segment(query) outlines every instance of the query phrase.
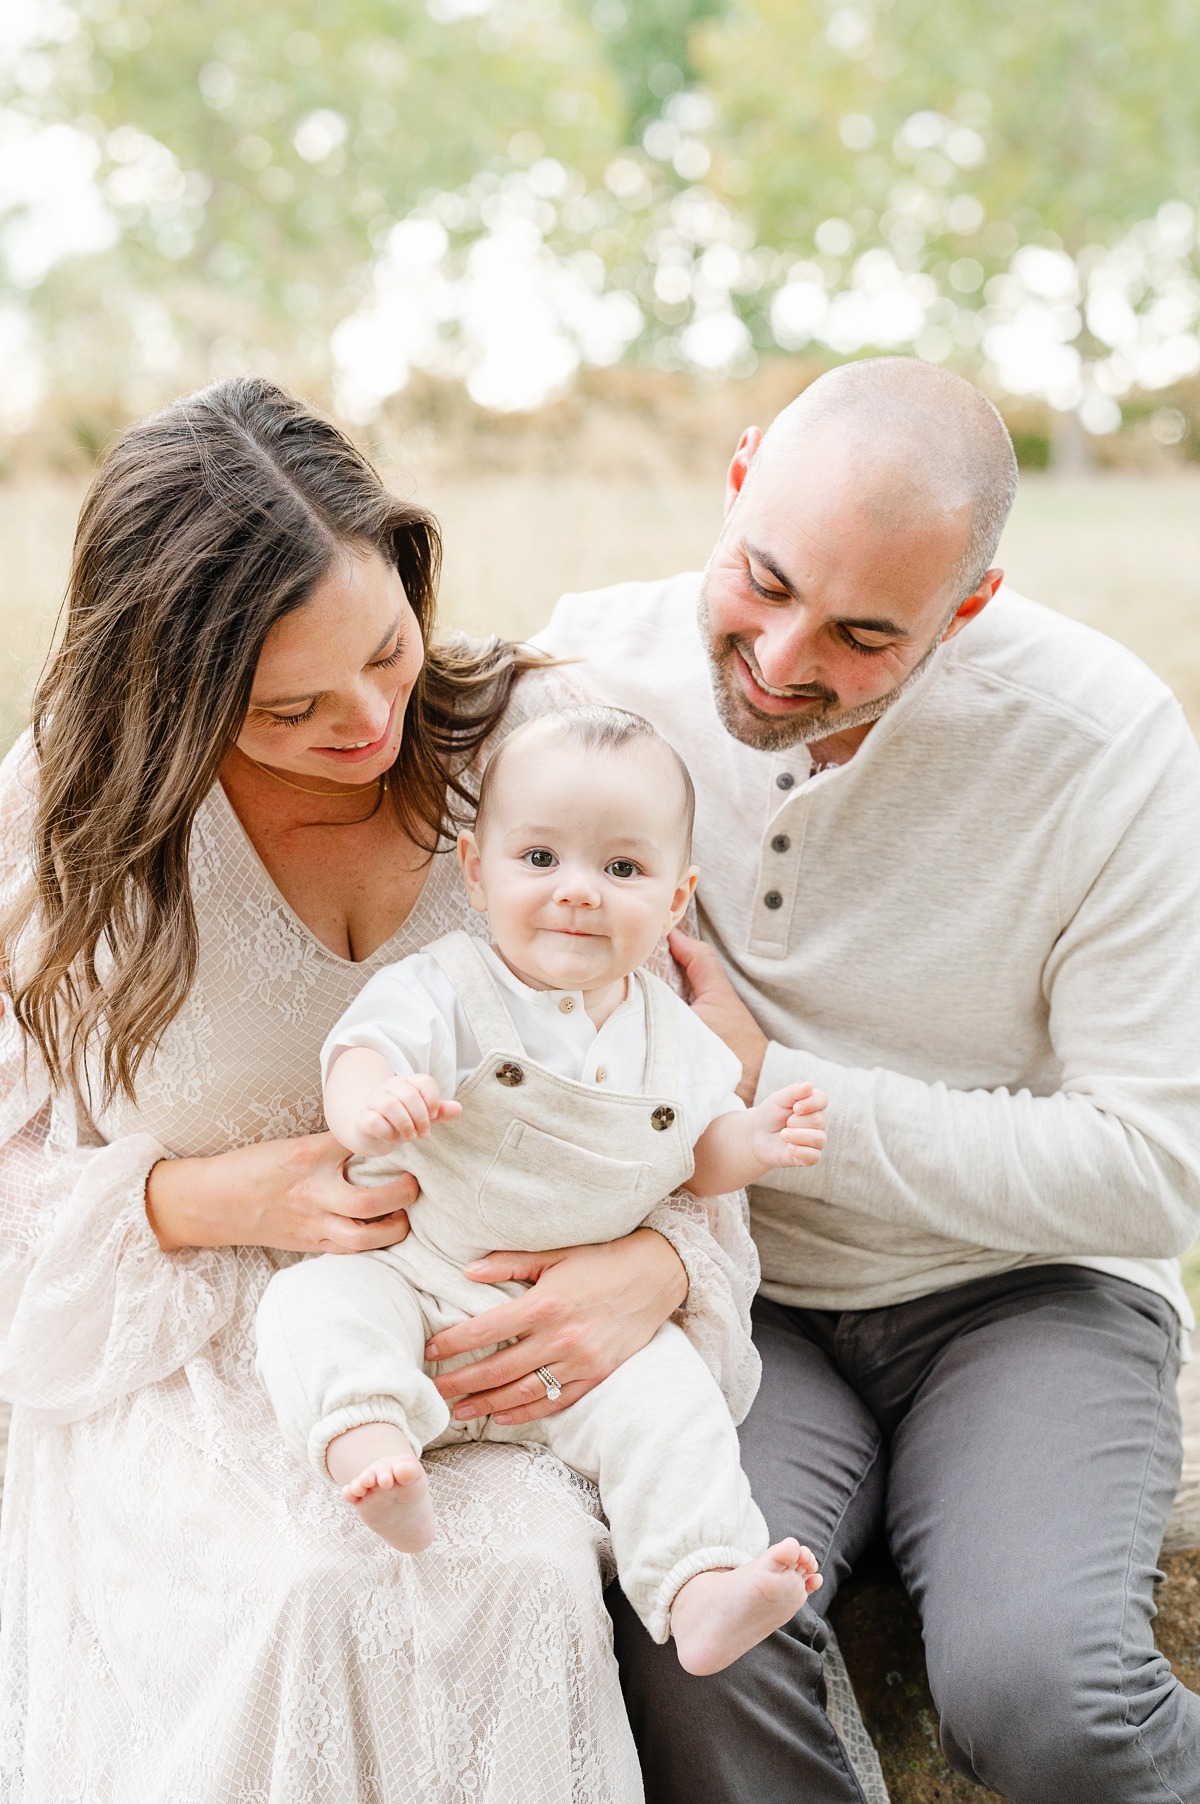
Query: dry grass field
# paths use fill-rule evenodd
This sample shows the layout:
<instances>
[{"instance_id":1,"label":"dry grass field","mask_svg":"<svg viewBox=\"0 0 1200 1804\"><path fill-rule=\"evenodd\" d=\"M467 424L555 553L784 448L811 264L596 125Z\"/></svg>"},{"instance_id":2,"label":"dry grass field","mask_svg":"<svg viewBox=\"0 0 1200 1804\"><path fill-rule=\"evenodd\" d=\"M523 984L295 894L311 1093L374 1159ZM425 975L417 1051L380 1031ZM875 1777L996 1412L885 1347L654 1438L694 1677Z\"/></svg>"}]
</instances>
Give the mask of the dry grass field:
<instances>
[{"instance_id":1,"label":"dry grass field","mask_svg":"<svg viewBox=\"0 0 1200 1804\"><path fill-rule=\"evenodd\" d=\"M708 481L678 477L627 481L580 477L482 475L472 480L447 480L444 474L394 473L395 486L435 509L446 535L443 617L470 630L525 635L538 628L562 590L668 573L702 563L719 522L720 470ZM1074 481L1026 475L1000 558L1017 589L1098 627L1129 646L1172 684L1200 732L1200 477L1105 476ZM21 726L30 684L49 643L65 577L80 486L33 481L0 486L0 750L9 743ZM1200 1301L1200 1251L1193 1255L1194 1288Z\"/></svg>"}]
</instances>

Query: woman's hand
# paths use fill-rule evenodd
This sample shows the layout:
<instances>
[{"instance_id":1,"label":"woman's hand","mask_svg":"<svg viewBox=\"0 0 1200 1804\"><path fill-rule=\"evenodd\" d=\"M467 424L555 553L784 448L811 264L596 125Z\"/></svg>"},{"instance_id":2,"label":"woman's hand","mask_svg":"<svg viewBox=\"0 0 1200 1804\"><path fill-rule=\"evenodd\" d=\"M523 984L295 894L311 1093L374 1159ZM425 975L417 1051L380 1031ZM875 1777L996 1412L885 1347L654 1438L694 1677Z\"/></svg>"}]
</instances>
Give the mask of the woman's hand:
<instances>
[{"instance_id":1,"label":"woman's hand","mask_svg":"<svg viewBox=\"0 0 1200 1804\"><path fill-rule=\"evenodd\" d=\"M406 1211L419 1194L416 1181L406 1172L387 1184L369 1188L352 1186L343 1176L348 1153L328 1132L284 1140L263 1142L208 1157L162 1159L151 1169L146 1188L146 1215L163 1251L246 1244L300 1252L359 1252L393 1245L405 1238L409 1227Z\"/></svg>"},{"instance_id":2,"label":"woman's hand","mask_svg":"<svg viewBox=\"0 0 1200 1804\"><path fill-rule=\"evenodd\" d=\"M533 1286L525 1295L447 1328L426 1346L426 1357L434 1361L510 1341L488 1357L445 1373L435 1381L458 1421L489 1414L500 1424L523 1423L553 1414L583 1396L646 1344L686 1299L687 1279L681 1260L667 1241L652 1229L640 1229L616 1242L536 1253L497 1252L464 1268L467 1276L478 1282L527 1281ZM535 1370L544 1365L561 1385L561 1396L552 1404Z\"/></svg>"},{"instance_id":3,"label":"woman's hand","mask_svg":"<svg viewBox=\"0 0 1200 1804\"><path fill-rule=\"evenodd\" d=\"M742 1062L744 1076L737 1092L749 1106L753 1106L759 1078L769 1041L731 984L716 952L711 946L676 929L668 937L668 945L673 957L683 972L692 993L692 1009L730 1048Z\"/></svg>"}]
</instances>

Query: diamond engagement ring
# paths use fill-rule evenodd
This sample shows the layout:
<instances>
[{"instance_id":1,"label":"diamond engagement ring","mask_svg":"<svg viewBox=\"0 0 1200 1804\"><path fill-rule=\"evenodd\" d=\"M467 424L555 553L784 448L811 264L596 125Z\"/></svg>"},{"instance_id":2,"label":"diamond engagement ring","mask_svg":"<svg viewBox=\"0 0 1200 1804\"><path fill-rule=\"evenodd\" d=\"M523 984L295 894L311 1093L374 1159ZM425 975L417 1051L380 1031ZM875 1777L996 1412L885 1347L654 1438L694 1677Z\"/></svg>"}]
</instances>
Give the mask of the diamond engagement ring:
<instances>
[{"instance_id":1,"label":"diamond engagement ring","mask_svg":"<svg viewBox=\"0 0 1200 1804\"><path fill-rule=\"evenodd\" d=\"M536 1369L535 1374L544 1385L548 1402L557 1402L561 1395L562 1388L549 1369L543 1366Z\"/></svg>"}]
</instances>

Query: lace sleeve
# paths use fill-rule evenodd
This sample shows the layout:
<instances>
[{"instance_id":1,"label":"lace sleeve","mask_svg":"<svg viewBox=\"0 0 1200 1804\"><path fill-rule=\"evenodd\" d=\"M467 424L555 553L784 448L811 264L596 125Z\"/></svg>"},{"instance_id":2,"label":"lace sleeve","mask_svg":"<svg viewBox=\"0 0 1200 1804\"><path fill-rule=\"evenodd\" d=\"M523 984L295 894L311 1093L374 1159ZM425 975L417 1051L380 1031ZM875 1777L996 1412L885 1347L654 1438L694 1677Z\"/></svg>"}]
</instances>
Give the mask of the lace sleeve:
<instances>
[{"instance_id":1,"label":"lace sleeve","mask_svg":"<svg viewBox=\"0 0 1200 1804\"><path fill-rule=\"evenodd\" d=\"M0 1395L59 1422L79 1420L124 1394L174 1372L231 1317L235 1299L236 1261L230 1249L203 1250L163 1254L145 1218L144 1193L148 1171L165 1150L148 1135L133 1135L102 1145L83 1128L74 1102L52 1092L43 1062L22 1035L7 1001L0 995ZM29 747L19 743L0 767L0 908L7 908L27 870L26 844L32 805Z\"/></svg>"}]
</instances>

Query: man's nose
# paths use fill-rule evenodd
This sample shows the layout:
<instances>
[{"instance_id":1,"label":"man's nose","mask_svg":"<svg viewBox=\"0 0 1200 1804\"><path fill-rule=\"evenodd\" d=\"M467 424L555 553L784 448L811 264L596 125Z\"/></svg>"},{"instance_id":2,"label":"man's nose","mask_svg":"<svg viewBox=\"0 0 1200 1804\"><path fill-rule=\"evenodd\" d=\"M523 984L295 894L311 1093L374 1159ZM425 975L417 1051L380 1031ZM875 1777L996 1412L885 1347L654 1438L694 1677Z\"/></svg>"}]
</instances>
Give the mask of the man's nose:
<instances>
[{"instance_id":1,"label":"man's nose","mask_svg":"<svg viewBox=\"0 0 1200 1804\"><path fill-rule=\"evenodd\" d=\"M802 610L796 609L761 632L753 647L760 674L770 687L781 689L808 684L818 680L818 658L815 632Z\"/></svg>"}]
</instances>

